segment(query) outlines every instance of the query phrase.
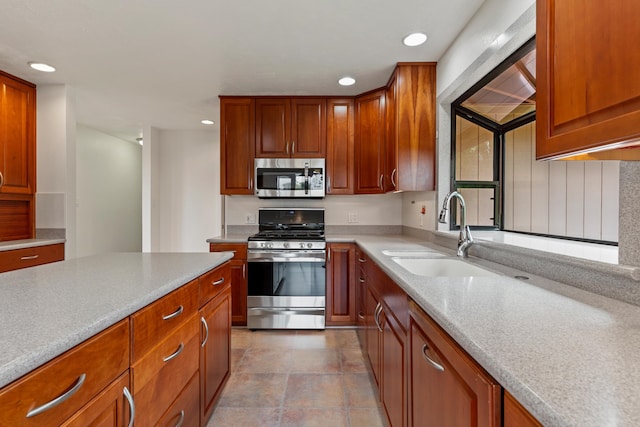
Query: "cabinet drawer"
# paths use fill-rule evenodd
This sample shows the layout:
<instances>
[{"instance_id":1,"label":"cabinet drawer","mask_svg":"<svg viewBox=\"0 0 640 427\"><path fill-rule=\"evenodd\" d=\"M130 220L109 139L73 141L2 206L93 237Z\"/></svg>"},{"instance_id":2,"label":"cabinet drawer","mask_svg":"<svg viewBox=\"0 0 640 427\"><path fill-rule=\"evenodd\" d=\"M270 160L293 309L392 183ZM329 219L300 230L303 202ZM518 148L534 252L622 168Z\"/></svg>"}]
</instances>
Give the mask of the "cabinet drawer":
<instances>
[{"instance_id":1,"label":"cabinet drawer","mask_svg":"<svg viewBox=\"0 0 640 427\"><path fill-rule=\"evenodd\" d=\"M133 343L132 354L132 362L139 360L152 348L175 328L197 312L198 286L198 280L196 279L137 312L131 316L132 322Z\"/></svg>"},{"instance_id":2,"label":"cabinet drawer","mask_svg":"<svg viewBox=\"0 0 640 427\"><path fill-rule=\"evenodd\" d=\"M231 283L231 264L227 261L226 263L203 275L199 279L199 305L200 307L204 305Z\"/></svg>"},{"instance_id":3,"label":"cabinet drawer","mask_svg":"<svg viewBox=\"0 0 640 427\"><path fill-rule=\"evenodd\" d=\"M0 272L4 272L64 260L64 243L49 245L5 251L0 251Z\"/></svg>"},{"instance_id":4,"label":"cabinet drawer","mask_svg":"<svg viewBox=\"0 0 640 427\"><path fill-rule=\"evenodd\" d=\"M88 402L127 369L129 364L129 321L126 319L81 344L6 387L0 393L0 412L4 425L27 426L59 425ZM28 418L27 414L59 398L58 404L51 404L50 408Z\"/></svg>"},{"instance_id":5,"label":"cabinet drawer","mask_svg":"<svg viewBox=\"0 0 640 427\"><path fill-rule=\"evenodd\" d=\"M199 391L199 375L197 372L191 379L187 385L170 407L162 416L156 425L159 427L170 427L181 426L185 427L196 426L200 425L199 410L199 404L200 400Z\"/></svg>"},{"instance_id":6,"label":"cabinet drawer","mask_svg":"<svg viewBox=\"0 0 640 427\"><path fill-rule=\"evenodd\" d=\"M132 366L132 380L136 410L136 425L143 426L154 425L162 415L169 407L197 370L199 365L200 325L199 316L195 315L191 317L176 330L169 335L140 360Z\"/></svg>"},{"instance_id":7,"label":"cabinet drawer","mask_svg":"<svg viewBox=\"0 0 640 427\"><path fill-rule=\"evenodd\" d=\"M247 260L247 244L245 243L235 244L237 243L210 243L210 252L234 252L234 260Z\"/></svg>"}]
</instances>

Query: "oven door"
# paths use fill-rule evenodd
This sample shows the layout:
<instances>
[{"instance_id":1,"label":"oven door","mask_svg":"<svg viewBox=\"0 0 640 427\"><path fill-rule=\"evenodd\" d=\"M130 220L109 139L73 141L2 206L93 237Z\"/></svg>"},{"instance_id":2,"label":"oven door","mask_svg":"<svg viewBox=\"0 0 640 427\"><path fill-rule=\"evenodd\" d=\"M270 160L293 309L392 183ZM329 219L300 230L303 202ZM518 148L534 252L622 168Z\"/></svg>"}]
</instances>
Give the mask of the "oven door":
<instances>
[{"instance_id":1,"label":"oven door","mask_svg":"<svg viewBox=\"0 0 640 427\"><path fill-rule=\"evenodd\" d=\"M280 251L254 250L247 253L248 270L247 327L251 329L323 329L325 325L326 263L324 250L295 251Z\"/></svg>"}]
</instances>

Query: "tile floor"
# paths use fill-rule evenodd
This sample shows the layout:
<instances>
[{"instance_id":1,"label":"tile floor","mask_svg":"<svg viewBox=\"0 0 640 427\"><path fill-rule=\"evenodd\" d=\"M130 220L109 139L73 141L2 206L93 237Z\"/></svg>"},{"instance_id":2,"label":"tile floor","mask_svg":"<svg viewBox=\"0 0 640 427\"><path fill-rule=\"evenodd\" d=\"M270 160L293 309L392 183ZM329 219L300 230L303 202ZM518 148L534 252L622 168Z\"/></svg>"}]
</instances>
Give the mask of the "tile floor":
<instances>
[{"instance_id":1,"label":"tile floor","mask_svg":"<svg viewBox=\"0 0 640 427\"><path fill-rule=\"evenodd\" d=\"M224 391L207 427L312 427L317 426L346 427L386 427L382 410L377 402L373 384L354 329L330 329L323 331L251 331L234 327L232 331L232 373Z\"/></svg>"}]
</instances>

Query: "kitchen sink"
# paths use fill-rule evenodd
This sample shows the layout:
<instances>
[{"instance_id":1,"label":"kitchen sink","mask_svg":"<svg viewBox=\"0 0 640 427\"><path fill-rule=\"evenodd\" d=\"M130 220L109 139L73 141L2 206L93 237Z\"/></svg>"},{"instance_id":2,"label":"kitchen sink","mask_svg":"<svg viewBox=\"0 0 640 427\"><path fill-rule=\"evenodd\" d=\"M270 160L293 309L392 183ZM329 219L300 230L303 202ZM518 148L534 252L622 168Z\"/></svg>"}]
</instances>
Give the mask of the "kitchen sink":
<instances>
[{"instance_id":1,"label":"kitchen sink","mask_svg":"<svg viewBox=\"0 0 640 427\"><path fill-rule=\"evenodd\" d=\"M403 249L395 250L384 250L381 252L385 255L393 257L412 258L429 258L444 257L449 256L434 250L426 248L422 249L409 249L401 250Z\"/></svg>"},{"instance_id":2,"label":"kitchen sink","mask_svg":"<svg viewBox=\"0 0 640 427\"><path fill-rule=\"evenodd\" d=\"M432 277L469 277L473 276L488 277L494 277L500 275L457 259L447 258L413 258L393 257L393 261L408 271L416 275Z\"/></svg>"}]
</instances>

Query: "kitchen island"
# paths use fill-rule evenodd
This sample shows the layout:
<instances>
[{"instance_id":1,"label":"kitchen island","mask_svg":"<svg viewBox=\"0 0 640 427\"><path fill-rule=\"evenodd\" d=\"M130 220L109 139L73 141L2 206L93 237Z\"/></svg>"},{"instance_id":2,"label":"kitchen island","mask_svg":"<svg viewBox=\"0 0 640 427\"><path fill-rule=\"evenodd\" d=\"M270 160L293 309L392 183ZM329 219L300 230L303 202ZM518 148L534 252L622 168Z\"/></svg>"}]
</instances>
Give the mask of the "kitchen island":
<instances>
[{"instance_id":1,"label":"kitchen island","mask_svg":"<svg viewBox=\"0 0 640 427\"><path fill-rule=\"evenodd\" d=\"M224 341L208 340L221 351L227 346L230 327L230 279L226 262L233 257L231 253L112 253L74 259L6 273L0 275L0 344L3 350L0 356L0 387L8 386L0 392L0 407L13 406L12 399L25 400L12 391L26 385L31 391L49 388L59 379L60 374L41 383L29 380L53 372L58 372L77 356L87 366L78 368L86 371L86 383L81 389L85 376L74 373L73 379L78 378L77 387L68 389L74 383L65 378L54 387L62 387L65 396L72 391L87 401L92 396L81 396L102 369L98 367L92 375L92 364L118 362L113 371L121 378L112 383L122 398L122 383L129 384L129 367L133 384L138 375L136 406L144 405L144 382L156 375L159 381L166 377L174 378L183 371L190 381L185 390L195 390L195 399L188 399L197 403L197 377L199 353L210 351L205 347L201 350L200 323L205 323L208 316L216 316L216 326L225 329L215 333ZM29 418L37 423L58 424L76 411L61 404L49 412L63 411L59 419ZM166 359L158 372L153 367L158 354ZM165 409L151 401L151 406L161 408L153 422L157 421ZM120 422L128 416L118 402ZM216 363L229 365L223 353ZM35 400L29 411L48 400ZM148 395L153 398L156 387L150 386ZM173 357L177 362L171 370L167 370ZM194 366L188 370L180 368L186 363ZM84 418L78 418L75 422L82 426ZM199 411L195 409L195 420L200 419ZM221 366L219 371L223 372L229 366ZM25 412L20 416L26 424ZM219 380L224 385L226 376Z\"/></svg>"}]
</instances>

